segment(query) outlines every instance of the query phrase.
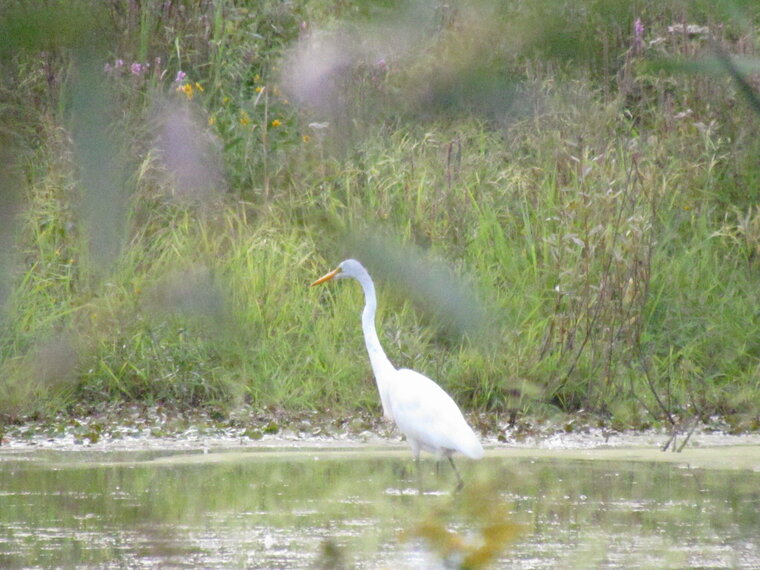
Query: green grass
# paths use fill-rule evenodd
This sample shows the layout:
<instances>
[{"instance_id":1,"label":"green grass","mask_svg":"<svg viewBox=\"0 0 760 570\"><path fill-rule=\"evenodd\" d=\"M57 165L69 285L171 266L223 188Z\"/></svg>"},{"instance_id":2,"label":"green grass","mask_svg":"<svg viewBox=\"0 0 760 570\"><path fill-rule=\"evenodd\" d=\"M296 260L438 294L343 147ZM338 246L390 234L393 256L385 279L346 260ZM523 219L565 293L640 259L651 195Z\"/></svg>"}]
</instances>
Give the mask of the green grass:
<instances>
[{"instance_id":1,"label":"green grass","mask_svg":"<svg viewBox=\"0 0 760 570\"><path fill-rule=\"evenodd\" d=\"M760 398L759 312L760 211L754 206L759 176L755 115L728 74L669 73L661 63L710 57L709 41L667 33L667 26L682 19L713 26L724 50L755 58L760 15L749 5L740 23L720 6L700 5L685 13L678 3L556 3L549 13L518 3L495 4L486 18L470 3L451 13L433 5L402 13L420 20L425 37L411 37L409 51L395 53L381 42L382 64L372 50L387 31L410 32L387 6L376 10L367 3L246 2L105 4L112 33L85 51L76 38L94 25L78 2L51 36L45 17L27 29L10 13L3 21L1 118L9 148L2 168L19 174L22 197L13 201L15 232L0 234L12 256L3 259L4 312L0 337L0 421L14 421L82 404L124 400L189 407L378 410L378 403L360 332L360 288L345 283L313 290L307 284L350 254L366 261L379 283L381 337L392 361L435 377L466 409L532 415L588 411L621 428L718 414L740 423L757 417ZM288 46L342 26L360 31L351 62L328 82L326 100L303 104L291 77ZM632 49L632 20L644 20L646 48L639 54ZM183 84L173 82L180 69L188 75ZM20 194L6 182L3 197ZM133 62L152 65L135 75ZM550 35L562 14L562 34ZM530 24L545 21L546 36Z\"/></svg>"}]
</instances>

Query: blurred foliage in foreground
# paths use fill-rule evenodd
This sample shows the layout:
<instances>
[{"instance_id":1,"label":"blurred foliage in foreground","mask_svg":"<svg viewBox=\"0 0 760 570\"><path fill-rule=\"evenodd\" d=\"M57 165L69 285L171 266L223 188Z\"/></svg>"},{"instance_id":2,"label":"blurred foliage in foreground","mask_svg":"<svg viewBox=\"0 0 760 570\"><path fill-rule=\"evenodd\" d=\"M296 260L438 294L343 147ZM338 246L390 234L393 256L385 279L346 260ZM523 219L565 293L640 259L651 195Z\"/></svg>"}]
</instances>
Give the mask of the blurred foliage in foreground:
<instances>
[{"instance_id":1,"label":"blurred foliage in foreground","mask_svg":"<svg viewBox=\"0 0 760 570\"><path fill-rule=\"evenodd\" d=\"M0 303L0 420L14 421L84 403L132 399L185 406L374 409L379 405L364 356L358 316L363 301L355 286L313 291L305 285L349 254L363 259L379 279L381 336L393 361L435 377L466 408L514 415L590 411L619 428L722 415L740 429L757 425L760 396L760 207L760 143L756 105L760 12L754 2L487 2L249 2L78 2L7 2L0 20Z\"/></svg>"}]
</instances>

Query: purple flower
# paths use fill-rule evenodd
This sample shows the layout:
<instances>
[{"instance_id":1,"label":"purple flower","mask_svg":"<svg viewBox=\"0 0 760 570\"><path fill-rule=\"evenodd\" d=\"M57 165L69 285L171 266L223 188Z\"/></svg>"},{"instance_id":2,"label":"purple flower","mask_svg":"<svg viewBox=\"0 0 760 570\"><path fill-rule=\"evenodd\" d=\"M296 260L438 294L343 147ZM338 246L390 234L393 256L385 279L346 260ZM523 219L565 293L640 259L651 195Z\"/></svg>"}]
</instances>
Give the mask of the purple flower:
<instances>
[{"instance_id":1,"label":"purple flower","mask_svg":"<svg viewBox=\"0 0 760 570\"><path fill-rule=\"evenodd\" d=\"M175 78L175 82L179 83L185 80L187 76L187 75L184 71L180 70L181 71L178 71L176 76Z\"/></svg>"},{"instance_id":2,"label":"purple flower","mask_svg":"<svg viewBox=\"0 0 760 570\"><path fill-rule=\"evenodd\" d=\"M114 68L117 69L118 69L124 66L124 62L122 59L118 59L115 61Z\"/></svg>"},{"instance_id":3,"label":"purple flower","mask_svg":"<svg viewBox=\"0 0 760 570\"><path fill-rule=\"evenodd\" d=\"M640 18L637 18L634 23L634 37L633 46L636 53L642 53L644 46L643 36L644 32L644 26Z\"/></svg>"},{"instance_id":4,"label":"purple flower","mask_svg":"<svg viewBox=\"0 0 760 570\"><path fill-rule=\"evenodd\" d=\"M131 64L130 69L130 70L132 74L137 76L141 75L143 71L144 71L146 66L144 66L141 64L136 62Z\"/></svg>"}]
</instances>

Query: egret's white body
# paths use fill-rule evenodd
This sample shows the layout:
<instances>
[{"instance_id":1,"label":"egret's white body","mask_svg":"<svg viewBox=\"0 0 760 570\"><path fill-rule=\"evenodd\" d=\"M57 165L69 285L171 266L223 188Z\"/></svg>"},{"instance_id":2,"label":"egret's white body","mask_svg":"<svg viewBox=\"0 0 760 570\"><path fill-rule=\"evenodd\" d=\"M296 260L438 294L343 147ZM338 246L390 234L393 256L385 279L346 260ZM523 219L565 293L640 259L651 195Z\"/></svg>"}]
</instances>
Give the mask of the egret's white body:
<instances>
[{"instance_id":1,"label":"egret's white body","mask_svg":"<svg viewBox=\"0 0 760 570\"><path fill-rule=\"evenodd\" d=\"M366 346L378 389L385 417L392 420L406 437L416 461L422 450L449 458L461 486L461 479L451 457L454 452L459 452L472 459L481 459L484 453L480 441L466 421L453 399L433 380L413 370L407 369L396 369L387 357L380 343L375 326L377 302L373 281L364 267L357 260L349 259L339 264L338 268L315 281L312 285L323 283L334 278L354 278L361 284L365 297L365 305L362 315L362 327Z\"/></svg>"}]
</instances>

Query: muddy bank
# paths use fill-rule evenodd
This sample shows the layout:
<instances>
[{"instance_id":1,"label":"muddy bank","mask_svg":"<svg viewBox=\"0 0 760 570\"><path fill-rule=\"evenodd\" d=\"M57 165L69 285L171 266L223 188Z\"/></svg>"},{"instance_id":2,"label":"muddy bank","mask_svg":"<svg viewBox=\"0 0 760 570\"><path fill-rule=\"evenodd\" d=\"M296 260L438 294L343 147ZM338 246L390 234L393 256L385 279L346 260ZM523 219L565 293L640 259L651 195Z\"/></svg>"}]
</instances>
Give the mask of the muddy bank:
<instances>
[{"instance_id":1,"label":"muddy bank","mask_svg":"<svg viewBox=\"0 0 760 570\"><path fill-rule=\"evenodd\" d=\"M78 417L62 416L46 421L32 421L0 427L0 449L21 451L34 449L147 450L153 449L182 450L237 448L351 448L368 446L391 449L406 447L402 438L392 426L371 413L360 413L347 416L327 411L294 412L241 410L223 417L210 411L180 411L161 406L121 405L104 408ZM470 420L491 452L519 453L519 450L581 452L597 449L650 449L657 453L670 437L672 430L662 427L639 430L619 430L603 425L595 418L578 417L558 419L523 419L513 423L502 421L496 416L471 416ZM760 446L760 432L730 433L732 427L718 419L709 424L701 424L694 430L685 449L746 446ZM687 433L677 436L677 445L681 445Z\"/></svg>"}]
</instances>

